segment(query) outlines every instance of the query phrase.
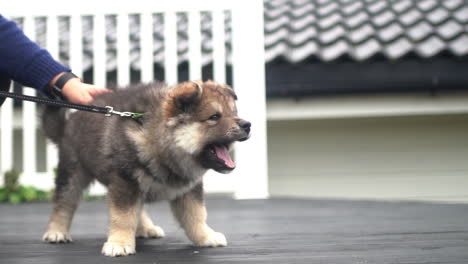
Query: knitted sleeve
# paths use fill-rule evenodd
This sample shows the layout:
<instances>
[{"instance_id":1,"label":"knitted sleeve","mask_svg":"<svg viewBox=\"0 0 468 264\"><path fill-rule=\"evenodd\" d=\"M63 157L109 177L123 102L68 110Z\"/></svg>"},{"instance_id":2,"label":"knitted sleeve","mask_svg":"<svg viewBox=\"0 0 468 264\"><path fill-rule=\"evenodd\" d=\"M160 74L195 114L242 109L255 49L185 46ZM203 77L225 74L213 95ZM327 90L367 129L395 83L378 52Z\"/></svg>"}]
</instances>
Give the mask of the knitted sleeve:
<instances>
[{"instance_id":1,"label":"knitted sleeve","mask_svg":"<svg viewBox=\"0 0 468 264\"><path fill-rule=\"evenodd\" d=\"M55 76L61 72L70 71L69 68L54 60L48 51L38 46L35 42L31 41L13 21L7 19L0 15L0 74L5 75L21 84L35 88L47 94L47 85Z\"/></svg>"}]
</instances>

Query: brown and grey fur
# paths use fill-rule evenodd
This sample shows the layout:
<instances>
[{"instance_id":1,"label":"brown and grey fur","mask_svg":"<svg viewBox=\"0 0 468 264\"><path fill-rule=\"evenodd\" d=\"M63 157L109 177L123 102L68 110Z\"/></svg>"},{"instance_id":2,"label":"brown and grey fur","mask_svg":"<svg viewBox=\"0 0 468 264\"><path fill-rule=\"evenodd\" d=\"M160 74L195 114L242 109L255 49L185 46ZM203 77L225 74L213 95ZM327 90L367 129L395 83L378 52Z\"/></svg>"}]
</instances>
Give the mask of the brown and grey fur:
<instances>
[{"instance_id":1,"label":"brown and grey fur","mask_svg":"<svg viewBox=\"0 0 468 264\"><path fill-rule=\"evenodd\" d=\"M45 132L59 146L59 161L53 210L47 230L43 237L45 241L54 243L71 241L69 231L72 218L83 190L95 179L108 187L108 201L110 218L108 239L101 252L107 256L123 256L135 253L135 236L160 238L165 234L160 227L154 225L143 207L143 203L161 200L169 200L174 215L185 231L188 237L195 245L211 247L224 246L228 243L223 234L214 231L206 223L207 215L203 199L203 174L210 168L223 172L228 171L221 165L213 163L207 157L206 148L209 144L220 143L231 146L233 142L248 139L251 124L237 117L234 92L230 87L209 81L204 83L198 82L185 82L171 88L160 83L156 83L123 89L99 96L92 104L100 106L112 105L116 110L144 113L143 117L138 120L116 116L109 117L99 114L84 112L73 112L65 122L63 110L49 108L44 112L43 121ZM210 118L217 113L222 115L218 121Z\"/></svg>"}]
</instances>

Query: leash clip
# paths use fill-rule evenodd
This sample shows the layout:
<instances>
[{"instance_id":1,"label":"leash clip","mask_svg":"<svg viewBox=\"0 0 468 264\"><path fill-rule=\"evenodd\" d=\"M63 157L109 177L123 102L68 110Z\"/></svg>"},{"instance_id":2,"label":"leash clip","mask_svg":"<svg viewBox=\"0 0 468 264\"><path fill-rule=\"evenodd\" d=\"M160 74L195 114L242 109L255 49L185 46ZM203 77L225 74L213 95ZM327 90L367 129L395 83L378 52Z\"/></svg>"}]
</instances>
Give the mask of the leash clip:
<instances>
[{"instance_id":1,"label":"leash clip","mask_svg":"<svg viewBox=\"0 0 468 264\"><path fill-rule=\"evenodd\" d=\"M107 110L108 108L108 114L107 112L106 116L111 116L111 114L121 115L119 116L123 117L130 117L134 115L134 113L130 112L121 112L114 110L112 106L106 106Z\"/></svg>"},{"instance_id":2,"label":"leash clip","mask_svg":"<svg viewBox=\"0 0 468 264\"><path fill-rule=\"evenodd\" d=\"M105 106L106 109L107 107L107 113L104 115L108 117L112 115L112 114L119 115L122 117L131 117L134 119L140 118L143 114L139 113L127 112L122 112L114 110L112 106Z\"/></svg>"}]
</instances>

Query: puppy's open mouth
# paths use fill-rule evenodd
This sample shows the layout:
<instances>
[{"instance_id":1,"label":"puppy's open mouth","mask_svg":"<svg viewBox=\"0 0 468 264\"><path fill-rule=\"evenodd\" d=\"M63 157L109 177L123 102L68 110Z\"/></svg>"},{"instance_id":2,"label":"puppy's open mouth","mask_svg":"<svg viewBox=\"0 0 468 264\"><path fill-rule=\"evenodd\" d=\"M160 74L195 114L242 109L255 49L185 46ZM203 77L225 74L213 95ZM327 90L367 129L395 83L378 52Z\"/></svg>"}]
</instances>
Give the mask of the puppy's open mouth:
<instances>
[{"instance_id":1,"label":"puppy's open mouth","mask_svg":"<svg viewBox=\"0 0 468 264\"><path fill-rule=\"evenodd\" d=\"M214 144L208 146L212 155L214 154L220 160L222 160L227 167L230 168L234 169L235 168L235 164L230 155L228 148L228 146L220 144Z\"/></svg>"},{"instance_id":2,"label":"puppy's open mouth","mask_svg":"<svg viewBox=\"0 0 468 264\"><path fill-rule=\"evenodd\" d=\"M214 143L207 145L202 153L201 160L202 163L205 167L213 169L219 172L228 172L234 169L236 165L231 156L229 152L229 144Z\"/></svg>"}]
</instances>

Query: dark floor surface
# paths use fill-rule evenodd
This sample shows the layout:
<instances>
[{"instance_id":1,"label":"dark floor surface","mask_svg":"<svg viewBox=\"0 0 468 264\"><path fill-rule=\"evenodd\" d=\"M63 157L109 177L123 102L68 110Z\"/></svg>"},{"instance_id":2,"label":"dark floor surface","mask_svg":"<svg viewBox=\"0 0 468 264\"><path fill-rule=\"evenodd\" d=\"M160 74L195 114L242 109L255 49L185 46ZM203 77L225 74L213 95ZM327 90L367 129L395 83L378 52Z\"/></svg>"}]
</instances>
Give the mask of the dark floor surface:
<instances>
[{"instance_id":1,"label":"dark floor surface","mask_svg":"<svg viewBox=\"0 0 468 264\"><path fill-rule=\"evenodd\" d=\"M425 263L468 263L468 205L434 204L410 202L387 202L308 200L290 199L244 200L238 201L218 198L208 200L209 224L216 230L224 233L228 240L228 247L203 249L192 247L182 231L175 223L165 202L149 206L149 211L156 223L163 227L167 236L159 240L137 240L137 255L127 257L111 258L102 256L100 250L106 238L107 209L104 201L83 202L77 212L71 232L74 242L70 244L48 244L40 241L52 206L47 203L16 205L0 205L0 263L68 264L77 263L193 263L280 263L329 264L352 263Z\"/></svg>"}]
</instances>

